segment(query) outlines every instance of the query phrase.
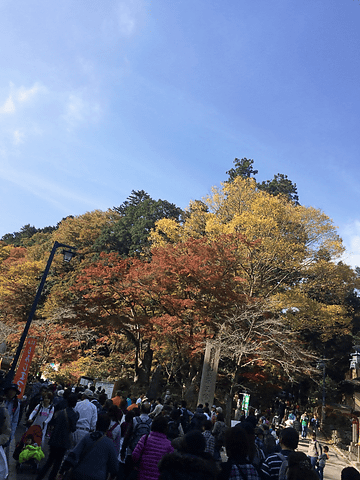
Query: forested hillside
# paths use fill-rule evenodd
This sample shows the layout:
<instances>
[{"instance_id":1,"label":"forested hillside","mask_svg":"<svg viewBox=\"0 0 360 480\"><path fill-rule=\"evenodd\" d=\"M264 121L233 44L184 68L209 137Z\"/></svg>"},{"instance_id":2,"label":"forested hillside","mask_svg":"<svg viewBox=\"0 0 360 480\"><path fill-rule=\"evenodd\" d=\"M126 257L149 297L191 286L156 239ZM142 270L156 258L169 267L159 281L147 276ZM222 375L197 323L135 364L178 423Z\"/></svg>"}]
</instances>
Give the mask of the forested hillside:
<instances>
[{"instance_id":1,"label":"forested hillside","mask_svg":"<svg viewBox=\"0 0 360 480\"><path fill-rule=\"evenodd\" d=\"M229 391L255 382L281 389L287 382L303 382L316 376L316 363L321 358L326 358L329 381L339 382L348 365L348 355L359 331L359 273L340 261L344 247L330 218L317 208L301 206L296 186L284 174L276 174L272 180L256 182L253 160L235 159L233 168L227 172L228 178L204 198L191 201L185 211L165 200L155 200L145 191L133 191L122 204L104 211L98 210L64 218L56 226L39 229L26 224L20 231L3 236L0 245L0 340L7 342L9 354L15 350L49 254L55 241L76 247L77 254L70 264L64 264L60 255L56 255L29 334L38 339L33 371L46 371L48 376L62 381L75 380L82 375L111 379L127 377L146 384L155 365L161 365L167 381L182 389L199 380L205 339L216 341L221 349L220 375L222 387ZM60 364L58 372L52 371L50 363Z\"/></svg>"}]
</instances>

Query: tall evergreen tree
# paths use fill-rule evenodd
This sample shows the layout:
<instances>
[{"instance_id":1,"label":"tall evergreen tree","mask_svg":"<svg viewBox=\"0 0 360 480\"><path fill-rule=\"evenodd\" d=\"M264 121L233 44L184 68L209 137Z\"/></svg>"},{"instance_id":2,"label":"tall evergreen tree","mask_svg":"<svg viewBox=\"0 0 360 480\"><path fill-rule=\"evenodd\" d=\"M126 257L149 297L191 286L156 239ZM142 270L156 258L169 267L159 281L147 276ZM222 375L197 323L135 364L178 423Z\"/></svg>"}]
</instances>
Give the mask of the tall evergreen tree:
<instances>
[{"instance_id":1,"label":"tall evergreen tree","mask_svg":"<svg viewBox=\"0 0 360 480\"><path fill-rule=\"evenodd\" d=\"M277 173L272 180L268 180L256 183L257 188L275 196L280 194L285 196L290 201L299 206L299 200L296 183L293 183L286 175ZM228 182L233 182L236 177L240 176L246 179L254 178L258 174L258 170L254 170L253 165L255 160L244 158L241 159L235 158L234 162L235 167L226 172L229 175Z\"/></svg>"},{"instance_id":2,"label":"tall evergreen tree","mask_svg":"<svg viewBox=\"0 0 360 480\"><path fill-rule=\"evenodd\" d=\"M114 225L105 227L95 244L96 251L115 251L119 253L124 257L138 255L145 251L151 245L148 239L151 229L155 228L155 222L163 218L171 218L179 221L183 212L179 207L165 200L154 200L144 190L136 191L133 190L127 200L118 207L114 207L115 211L121 214L121 217Z\"/></svg>"}]
</instances>

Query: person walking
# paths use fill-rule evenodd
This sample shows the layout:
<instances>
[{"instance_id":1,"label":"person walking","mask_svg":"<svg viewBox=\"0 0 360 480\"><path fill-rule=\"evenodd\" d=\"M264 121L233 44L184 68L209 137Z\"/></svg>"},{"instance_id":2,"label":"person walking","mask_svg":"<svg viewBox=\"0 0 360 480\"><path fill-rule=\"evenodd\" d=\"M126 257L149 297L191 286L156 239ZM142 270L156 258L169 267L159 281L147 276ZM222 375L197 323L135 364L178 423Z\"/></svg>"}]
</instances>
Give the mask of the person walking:
<instances>
[{"instance_id":1,"label":"person walking","mask_svg":"<svg viewBox=\"0 0 360 480\"><path fill-rule=\"evenodd\" d=\"M313 468L308 458L305 453L301 452L291 452L288 458L288 465L286 471L285 475L287 480L318 480L319 478L316 472Z\"/></svg>"},{"instance_id":2,"label":"person walking","mask_svg":"<svg viewBox=\"0 0 360 480\"><path fill-rule=\"evenodd\" d=\"M33 426L37 425L41 428L42 434L42 441L41 443L43 447L47 430L47 426L53 417L54 411L54 407L52 404L52 392L47 391L44 395L42 400L29 415L28 422Z\"/></svg>"},{"instance_id":3,"label":"person walking","mask_svg":"<svg viewBox=\"0 0 360 480\"><path fill-rule=\"evenodd\" d=\"M8 447L12 439L14 438L19 419L20 405L17 397L20 393L20 391L17 384L13 383L8 386L4 391L5 399L5 407L9 415L11 432L10 436L4 447Z\"/></svg>"},{"instance_id":4,"label":"person walking","mask_svg":"<svg viewBox=\"0 0 360 480\"><path fill-rule=\"evenodd\" d=\"M264 480L278 480L279 476L280 470L283 464L283 462L287 462L290 453L294 451L298 447L299 437L298 433L291 427L283 429L280 433L279 438L279 443L281 448L281 452L277 452L267 457L261 466L261 478Z\"/></svg>"},{"instance_id":5,"label":"person walking","mask_svg":"<svg viewBox=\"0 0 360 480\"><path fill-rule=\"evenodd\" d=\"M113 442L115 447L118 458L120 454L121 440L121 427L120 422L122 414L119 408L115 405L111 405L107 413L110 419L110 425L108 430L106 434Z\"/></svg>"},{"instance_id":6,"label":"person walking","mask_svg":"<svg viewBox=\"0 0 360 480\"><path fill-rule=\"evenodd\" d=\"M325 445L324 447L324 451L318 458L317 472L320 480L323 480L323 474L326 462L329 458L328 451L329 453L329 449L328 446Z\"/></svg>"},{"instance_id":7,"label":"person walking","mask_svg":"<svg viewBox=\"0 0 360 480\"><path fill-rule=\"evenodd\" d=\"M215 461L209 453L205 453L206 443L205 439L201 432L195 429L190 431L182 437L175 452L163 456L158 466L160 474L159 480L216 480L219 472Z\"/></svg>"},{"instance_id":8,"label":"person walking","mask_svg":"<svg viewBox=\"0 0 360 480\"><path fill-rule=\"evenodd\" d=\"M225 447L228 458L227 462L221 463L221 472L217 480L235 480L245 478L249 480L260 480L260 477L254 466L249 462L250 444L246 431L238 424L234 427L227 429L225 436Z\"/></svg>"},{"instance_id":9,"label":"person walking","mask_svg":"<svg viewBox=\"0 0 360 480\"><path fill-rule=\"evenodd\" d=\"M109 476L111 480L115 480L118 469L118 462L115 447L113 441L106 436L106 432L109 428L110 422L110 417L106 414L100 414L97 420L95 432L86 434L68 454L60 468L57 479L61 480L70 469L72 469L71 478L78 480L107 480Z\"/></svg>"},{"instance_id":10,"label":"person walking","mask_svg":"<svg viewBox=\"0 0 360 480\"><path fill-rule=\"evenodd\" d=\"M306 412L305 412L301 415L300 419L301 425L301 437L306 440L308 427L309 421L309 417L308 417Z\"/></svg>"},{"instance_id":11,"label":"person walking","mask_svg":"<svg viewBox=\"0 0 360 480\"><path fill-rule=\"evenodd\" d=\"M165 454L172 453L174 449L171 444L166 435L167 429L167 419L160 415L155 418L151 426L151 431L149 435L144 435L139 441L132 454L132 458L134 462L139 464L138 471L138 480L158 480L159 474L158 463Z\"/></svg>"},{"instance_id":12,"label":"person walking","mask_svg":"<svg viewBox=\"0 0 360 480\"><path fill-rule=\"evenodd\" d=\"M206 445L205 452L211 453L209 454L213 457L214 457L215 447L215 438L212 434L212 430L213 426L211 420L206 420L203 422L202 429L202 433L206 441Z\"/></svg>"},{"instance_id":13,"label":"person walking","mask_svg":"<svg viewBox=\"0 0 360 480\"><path fill-rule=\"evenodd\" d=\"M318 460L318 459L322 452L321 446L320 445L316 438L316 432L312 433L312 437L309 443L307 454L310 460L312 466L314 469Z\"/></svg>"},{"instance_id":14,"label":"person walking","mask_svg":"<svg viewBox=\"0 0 360 480\"><path fill-rule=\"evenodd\" d=\"M0 405L0 480L5 480L8 476L8 464L5 452L3 446L8 444L11 434L11 428L10 417L3 398L1 396Z\"/></svg>"},{"instance_id":15,"label":"person walking","mask_svg":"<svg viewBox=\"0 0 360 480\"><path fill-rule=\"evenodd\" d=\"M76 431L76 425L79 415L79 414L73 410L77 403L77 399L76 395L70 395L67 400L67 407L64 409L56 412L53 419L53 428L51 436L49 440L49 455L46 462L37 475L36 480L42 480L50 468L53 467L48 477L48 480L55 480L56 476L66 452L66 451L72 447L72 438L71 434Z\"/></svg>"},{"instance_id":16,"label":"person walking","mask_svg":"<svg viewBox=\"0 0 360 480\"><path fill-rule=\"evenodd\" d=\"M212 435L214 436L215 440L214 456L215 460L220 461L221 459L220 451L224 444L225 432L227 427L226 426L222 412L218 412L217 414L217 418L212 431Z\"/></svg>"},{"instance_id":17,"label":"person walking","mask_svg":"<svg viewBox=\"0 0 360 480\"><path fill-rule=\"evenodd\" d=\"M74 410L79 413L79 418L76 425L76 430L73 435L75 445L85 436L90 432L95 431L98 414L96 406L89 400L93 398L93 392L87 388L82 395L82 400L77 403Z\"/></svg>"},{"instance_id":18,"label":"person walking","mask_svg":"<svg viewBox=\"0 0 360 480\"><path fill-rule=\"evenodd\" d=\"M317 414L314 414L314 415L310 422L310 425L312 429L312 433L318 434L320 427L320 421Z\"/></svg>"},{"instance_id":19,"label":"person walking","mask_svg":"<svg viewBox=\"0 0 360 480\"><path fill-rule=\"evenodd\" d=\"M155 403L155 407L152 412L149 413L149 417L152 418L154 418L161 414L161 413L163 409L162 399L160 398L158 398Z\"/></svg>"}]
</instances>

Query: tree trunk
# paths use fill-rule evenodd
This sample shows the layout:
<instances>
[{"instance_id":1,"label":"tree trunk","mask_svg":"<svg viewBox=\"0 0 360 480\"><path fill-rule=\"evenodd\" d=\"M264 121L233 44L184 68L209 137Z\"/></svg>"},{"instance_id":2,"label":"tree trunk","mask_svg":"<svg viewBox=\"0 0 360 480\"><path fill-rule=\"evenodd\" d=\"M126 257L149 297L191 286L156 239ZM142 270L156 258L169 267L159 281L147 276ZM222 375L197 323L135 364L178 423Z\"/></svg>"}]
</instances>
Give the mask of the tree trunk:
<instances>
[{"instance_id":1,"label":"tree trunk","mask_svg":"<svg viewBox=\"0 0 360 480\"><path fill-rule=\"evenodd\" d=\"M138 367L135 382L142 385L148 385L150 381L151 368L153 356L153 351L150 347L145 351L144 356L141 364L142 365Z\"/></svg>"},{"instance_id":2,"label":"tree trunk","mask_svg":"<svg viewBox=\"0 0 360 480\"><path fill-rule=\"evenodd\" d=\"M240 370L241 362L241 358L239 358L234 372L229 393L226 397L226 406L225 423L229 426L231 425L231 421L233 406L233 400L235 393L235 388Z\"/></svg>"},{"instance_id":3,"label":"tree trunk","mask_svg":"<svg viewBox=\"0 0 360 480\"><path fill-rule=\"evenodd\" d=\"M201 377L201 370L193 366L190 370L188 377L185 382L185 386L184 399L190 407L197 406L196 404L198 395Z\"/></svg>"},{"instance_id":4,"label":"tree trunk","mask_svg":"<svg viewBox=\"0 0 360 480\"><path fill-rule=\"evenodd\" d=\"M161 365L158 365L155 370L152 376L148 391L147 390L146 396L151 400L155 399L159 397L159 388L161 384L162 370L162 369Z\"/></svg>"}]
</instances>

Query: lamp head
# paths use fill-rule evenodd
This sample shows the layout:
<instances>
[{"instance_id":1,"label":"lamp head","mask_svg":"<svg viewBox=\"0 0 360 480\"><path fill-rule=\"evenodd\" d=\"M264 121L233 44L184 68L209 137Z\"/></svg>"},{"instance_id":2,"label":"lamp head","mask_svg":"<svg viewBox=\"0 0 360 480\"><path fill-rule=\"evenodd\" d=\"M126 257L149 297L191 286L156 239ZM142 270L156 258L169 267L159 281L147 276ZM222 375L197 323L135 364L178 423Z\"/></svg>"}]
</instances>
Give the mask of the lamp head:
<instances>
[{"instance_id":1,"label":"lamp head","mask_svg":"<svg viewBox=\"0 0 360 480\"><path fill-rule=\"evenodd\" d=\"M62 252L64 256L64 261L68 263L70 262L72 258L76 255L76 252L71 250L63 250Z\"/></svg>"}]
</instances>

